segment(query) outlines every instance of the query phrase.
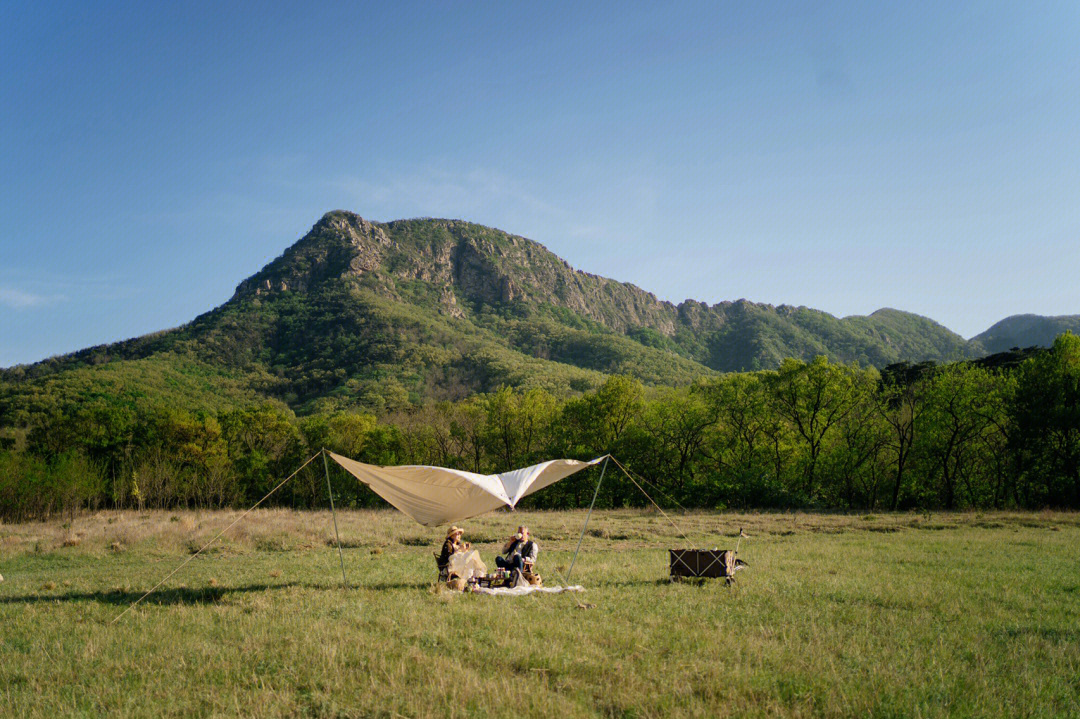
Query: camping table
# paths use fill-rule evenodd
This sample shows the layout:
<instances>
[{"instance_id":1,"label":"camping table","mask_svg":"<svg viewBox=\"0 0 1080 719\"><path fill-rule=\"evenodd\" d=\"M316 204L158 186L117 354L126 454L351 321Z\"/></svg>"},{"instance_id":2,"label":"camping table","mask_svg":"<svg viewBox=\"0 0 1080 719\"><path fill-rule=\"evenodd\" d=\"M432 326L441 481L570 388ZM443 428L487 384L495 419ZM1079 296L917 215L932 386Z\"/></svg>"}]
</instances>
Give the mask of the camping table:
<instances>
[{"instance_id":1,"label":"camping table","mask_svg":"<svg viewBox=\"0 0 1080 719\"><path fill-rule=\"evenodd\" d=\"M492 588L503 587L511 587L512 575L508 574L501 576L491 574L477 577L477 584L482 587Z\"/></svg>"}]
</instances>

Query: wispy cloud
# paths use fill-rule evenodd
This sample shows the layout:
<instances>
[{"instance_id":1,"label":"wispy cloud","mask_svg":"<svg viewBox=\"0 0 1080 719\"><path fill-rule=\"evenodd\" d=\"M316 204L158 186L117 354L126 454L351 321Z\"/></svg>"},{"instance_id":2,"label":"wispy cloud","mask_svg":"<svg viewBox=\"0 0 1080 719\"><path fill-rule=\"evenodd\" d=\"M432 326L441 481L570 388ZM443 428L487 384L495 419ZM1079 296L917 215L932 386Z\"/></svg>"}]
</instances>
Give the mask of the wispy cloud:
<instances>
[{"instance_id":1,"label":"wispy cloud","mask_svg":"<svg viewBox=\"0 0 1080 719\"><path fill-rule=\"evenodd\" d=\"M67 299L61 295L44 295L8 287L0 287L0 305L15 309L24 309L51 304Z\"/></svg>"}]
</instances>

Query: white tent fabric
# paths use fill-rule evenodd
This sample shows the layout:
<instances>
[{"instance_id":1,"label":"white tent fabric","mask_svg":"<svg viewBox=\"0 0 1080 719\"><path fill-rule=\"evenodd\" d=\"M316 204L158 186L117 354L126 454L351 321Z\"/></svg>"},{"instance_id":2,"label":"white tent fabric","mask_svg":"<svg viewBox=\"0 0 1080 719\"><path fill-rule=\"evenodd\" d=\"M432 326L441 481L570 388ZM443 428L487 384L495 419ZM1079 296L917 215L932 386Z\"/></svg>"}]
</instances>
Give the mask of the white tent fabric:
<instances>
[{"instance_id":1,"label":"white tent fabric","mask_svg":"<svg viewBox=\"0 0 1080 719\"><path fill-rule=\"evenodd\" d=\"M453 469L420 465L385 467L361 463L328 451L328 456L395 507L424 526L437 526L474 517L504 506L514 507L521 498L601 461L603 457L588 461L558 459L494 475L485 475Z\"/></svg>"}]
</instances>

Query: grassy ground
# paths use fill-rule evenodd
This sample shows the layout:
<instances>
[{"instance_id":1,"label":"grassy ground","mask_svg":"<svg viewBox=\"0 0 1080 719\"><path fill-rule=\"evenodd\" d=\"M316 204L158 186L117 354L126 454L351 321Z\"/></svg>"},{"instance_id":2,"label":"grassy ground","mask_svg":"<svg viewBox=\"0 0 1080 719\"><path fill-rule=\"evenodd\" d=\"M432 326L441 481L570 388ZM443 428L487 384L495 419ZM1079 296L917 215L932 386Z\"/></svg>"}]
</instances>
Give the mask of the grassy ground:
<instances>
[{"instance_id":1,"label":"grassy ground","mask_svg":"<svg viewBox=\"0 0 1080 719\"><path fill-rule=\"evenodd\" d=\"M687 544L662 517L648 512L616 511L595 515L573 578L587 586L586 594L502 598L451 594L433 589L433 557L441 536L391 511L339 513L350 587L343 590L329 513L266 510L249 515L217 549L199 557L116 625L109 621L235 516L228 512L99 513L70 522L0 526L0 716L509 716L1080 716L1080 514L889 515L695 514L676 517L696 546L731 546L739 526L747 528L741 555L750 565L737 585L668 583L665 548ZM465 523L472 540L490 560L497 541L521 520L530 525L542 546L540 569L549 585L568 564L584 512L498 514Z\"/></svg>"}]
</instances>

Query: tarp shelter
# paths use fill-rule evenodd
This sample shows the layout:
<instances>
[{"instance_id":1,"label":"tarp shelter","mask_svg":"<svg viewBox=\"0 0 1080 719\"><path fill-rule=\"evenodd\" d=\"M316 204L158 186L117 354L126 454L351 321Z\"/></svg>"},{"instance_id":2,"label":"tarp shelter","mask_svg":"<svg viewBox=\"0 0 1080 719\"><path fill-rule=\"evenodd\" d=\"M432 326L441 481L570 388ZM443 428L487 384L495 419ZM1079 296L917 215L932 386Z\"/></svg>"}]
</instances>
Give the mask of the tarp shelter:
<instances>
[{"instance_id":1,"label":"tarp shelter","mask_svg":"<svg viewBox=\"0 0 1080 719\"><path fill-rule=\"evenodd\" d=\"M434 526L468 519L505 506L513 508L524 497L588 467L601 463L609 454L590 461L558 459L503 473L488 475L432 466L408 466L384 467L361 463L321 449L237 518L112 620L116 622L201 553L318 457L329 457L399 510L425 526ZM344 562L339 539L338 552L345 584ZM584 526L574 557L575 561L584 533ZM574 563L572 559L567 575L572 571ZM334 514L335 536L338 531ZM333 497L331 492L330 501L333 510ZM327 482L329 491L329 474L327 470ZM590 505L586 526L592 509Z\"/></svg>"},{"instance_id":2,"label":"tarp shelter","mask_svg":"<svg viewBox=\"0 0 1080 719\"><path fill-rule=\"evenodd\" d=\"M436 526L468 519L505 506L513 508L524 497L601 461L604 457L588 461L558 459L502 473L488 475L447 468L419 465L384 467L361 463L328 451L326 455L392 505L421 524L427 526Z\"/></svg>"}]
</instances>

